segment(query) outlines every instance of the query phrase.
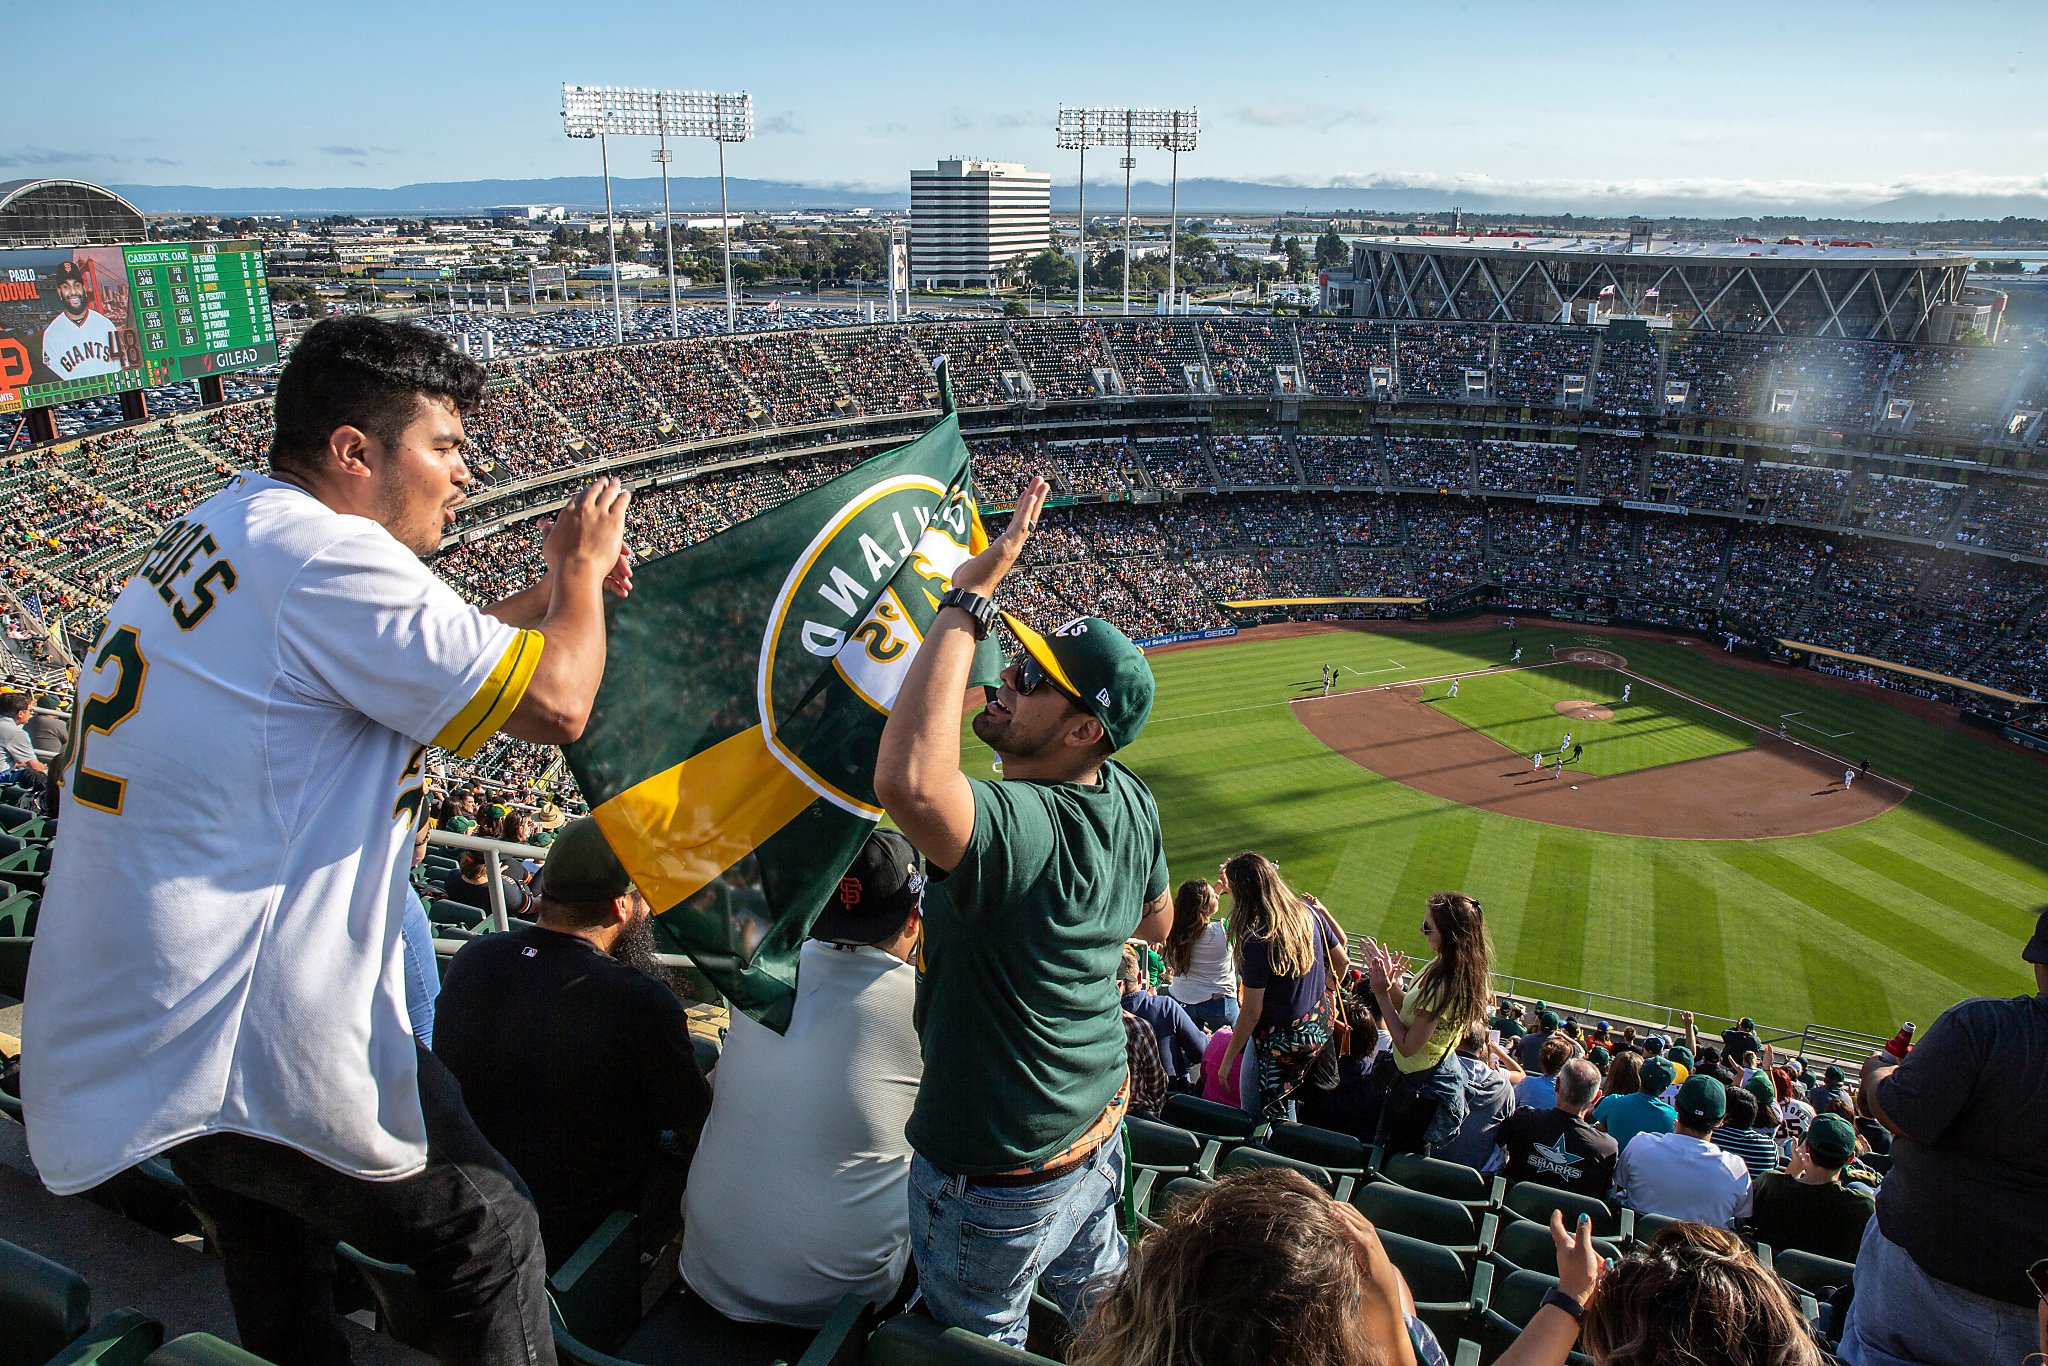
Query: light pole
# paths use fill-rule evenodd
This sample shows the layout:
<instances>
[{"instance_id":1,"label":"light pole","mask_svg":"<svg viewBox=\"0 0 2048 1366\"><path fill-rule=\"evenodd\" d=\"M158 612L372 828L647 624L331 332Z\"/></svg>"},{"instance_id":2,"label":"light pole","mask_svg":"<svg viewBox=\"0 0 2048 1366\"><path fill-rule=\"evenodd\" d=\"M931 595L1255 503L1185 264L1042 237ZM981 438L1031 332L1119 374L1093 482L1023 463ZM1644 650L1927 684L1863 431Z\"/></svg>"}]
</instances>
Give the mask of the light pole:
<instances>
[{"instance_id":1,"label":"light pole","mask_svg":"<svg viewBox=\"0 0 2048 1366\"><path fill-rule=\"evenodd\" d=\"M1089 145L1102 145L1104 130L1095 110L1060 106L1057 117L1057 147L1067 150L1078 150L1079 168L1077 182L1077 244L1076 255L1077 277L1077 316L1085 317L1085 275L1087 251L1087 222L1085 212L1085 155Z\"/></svg>"},{"instance_id":2,"label":"light pole","mask_svg":"<svg viewBox=\"0 0 2048 1366\"><path fill-rule=\"evenodd\" d=\"M1177 267L1177 154L1195 149L1199 139L1197 109L1099 108L1069 109L1063 106L1059 111L1058 146L1081 151L1082 178L1085 182L1085 151L1088 146L1123 146L1121 164L1126 176L1124 223L1124 270L1122 312L1128 315L1132 242L1132 177L1136 147L1166 148L1174 155L1170 194L1169 255L1169 301L1175 296ZM1084 257L1086 228L1084 199L1076 199L1081 208L1080 224ZM1085 310L1085 295L1080 306Z\"/></svg>"},{"instance_id":3,"label":"light pole","mask_svg":"<svg viewBox=\"0 0 2048 1366\"><path fill-rule=\"evenodd\" d=\"M565 86L563 117L570 137L598 137L602 150L606 134L658 137L662 145L655 158L662 166L670 286L672 334L680 334L669 204L667 139L671 136L710 138L718 143L721 219L723 241L727 331L735 328L736 310L731 261L731 233L724 150L725 143L748 141L753 134L753 109L750 94L609 87ZM616 335L623 331L618 318L618 278L614 246L612 268ZM610 216L610 190L606 160L606 192L608 221Z\"/></svg>"}]
</instances>

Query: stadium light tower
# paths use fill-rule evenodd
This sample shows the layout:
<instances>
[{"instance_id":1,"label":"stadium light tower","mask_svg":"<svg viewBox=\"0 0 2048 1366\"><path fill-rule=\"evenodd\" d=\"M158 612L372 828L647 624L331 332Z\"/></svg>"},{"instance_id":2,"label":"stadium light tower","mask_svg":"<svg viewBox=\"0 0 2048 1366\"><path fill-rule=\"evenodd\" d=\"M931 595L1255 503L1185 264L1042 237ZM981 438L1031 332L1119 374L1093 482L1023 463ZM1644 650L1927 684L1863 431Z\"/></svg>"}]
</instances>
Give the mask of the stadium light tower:
<instances>
[{"instance_id":1,"label":"stadium light tower","mask_svg":"<svg viewBox=\"0 0 2048 1366\"><path fill-rule=\"evenodd\" d=\"M623 329L619 274L616 257L616 228L609 177L607 136L609 132L605 88L573 86L564 83L562 115L567 136L579 139L596 138L600 143L606 217L609 269L614 317L614 342L621 345L623 338Z\"/></svg>"},{"instance_id":2,"label":"stadium light tower","mask_svg":"<svg viewBox=\"0 0 2048 1366\"><path fill-rule=\"evenodd\" d=\"M1085 203L1085 151L1091 146L1103 145L1105 131L1097 120L1090 118L1094 111L1078 108L1071 109L1061 105L1057 111L1057 147L1067 150L1077 150L1079 154L1079 170L1077 180L1077 216L1078 238L1076 253L1077 277L1077 316L1085 317L1085 274L1087 253Z\"/></svg>"},{"instance_id":3,"label":"stadium light tower","mask_svg":"<svg viewBox=\"0 0 2048 1366\"><path fill-rule=\"evenodd\" d=\"M1175 279L1177 272L1177 160L1180 152L1195 150L1200 133L1197 109L1093 108L1071 110L1060 108L1059 147L1081 149L1084 173L1086 146L1123 146L1121 164L1126 177L1122 313L1129 314L1132 240L1132 174L1135 164L1134 151L1140 147L1167 149L1174 155L1170 194L1169 257L1169 301L1176 292ZM1085 217L1082 222L1085 248Z\"/></svg>"},{"instance_id":4,"label":"stadium light tower","mask_svg":"<svg viewBox=\"0 0 2048 1366\"><path fill-rule=\"evenodd\" d=\"M662 166L670 290L672 335L679 335L672 232L669 211L667 138L672 137L712 138L718 146L727 330L733 331L736 321L724 145L729 142L745 142L753 135L753 108L750 94L612 87L565 86L563 115L570 137L598 137L602 149L606 135L651 136L661 140L655 158ZM614 246L612 267L615 310L615 332L619 332L618 281ZM608 219L611 210L607 158L606 185Z\"/></svg>"}]
</instances>

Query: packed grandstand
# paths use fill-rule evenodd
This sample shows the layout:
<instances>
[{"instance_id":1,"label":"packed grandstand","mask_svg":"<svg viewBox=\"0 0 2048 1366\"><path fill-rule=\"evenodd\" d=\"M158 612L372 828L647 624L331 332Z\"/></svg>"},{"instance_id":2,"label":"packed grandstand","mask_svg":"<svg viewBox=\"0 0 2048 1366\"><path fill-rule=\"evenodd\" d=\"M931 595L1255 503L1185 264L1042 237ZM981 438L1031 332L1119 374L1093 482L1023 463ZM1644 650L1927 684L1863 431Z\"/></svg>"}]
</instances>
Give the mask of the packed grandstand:
<instances>
[{"instance_id":1,"label":"packed grandstand","mask_svg":"<svg viewBox=\"0 0 2048 1366\"><path fill-rule=\"evenodd\" d=\"M2048 481L2026 470L2048 412L2048 361L2037 353L1818 339L1664 335L1578 327L1205 317L934 321L769 330L627 345L532 350L497 363L468 429L477 484L432 567L472 602L500 600L542 572L536 524L598 471L635 485L626 541L643 560L702 541L918 433L941 411L941 356L992 521L1035 474L1065 503L1037 530L1004 602L1032 622L1098 613L1141 641L1280 617L1451 615L1481 605L1678 628L1809 656L1869 681L2017 715L2048 694ZM1325 1218L1328 1193L1366 1213L1436 1336L1480 1340L1460 1362L1509 1352L1555 1289L1590 1291L1551 1215L1582 1216L1624 1273L1607 1303L1656 1297L1624 1278L1651 1264L1776 1269L1756 1295L1789 1315L1798 1346L1771 1360L1807 1362L1839 1337L1870 1193L1890 1170L1890 1135L1826 1061L1859 1053L1775 1057L1744 1019L1704 1046L1691 1021L1654 1028L1491 1002L1495 1017L1464 1037L1465 1071L1521 1097L1523 1124L1478 1112L1479 1156L1505 1156L1506 1176L1373 1142L1379 1124L1305 1106L1313 1126L1245 1114L1202 1052L1163 1066L1172 1038L1131 1026L1133 1109L1122 1139L1131 1177L1121 1222L1165 1249L1193 1239L1245 1189ZM112 599L163 529L269 451L269 403L260 397L26 449L5 462L9 674L54 687L63 652L95 636ZM574 799L555 750L499 739L462 770L438 815L445 828L529 841L535 826L511 808ZM639 1302L598 1312L595 1268L623 1242L608 1222L554 1273L561 1314L589 1341L628 1353ZM1696 1128L1725 1156L1709 1200L1650 1196L1658 1141ZM1542 1165L1587 1136L1611 1140L1638 1156L1633 1200L1612 1199L1617 1144L1594 1143L1606 1179L1580 1188ZM1839 1185L1848 1214L1772 1213L1749 1190L1797 1190L1780 1163ZM403 1271L352 1253L382 1330L409 1340ZM187 1210L138 1178L114 1197L136 1221L195 1236ZM1390 1047L1370 992L1354 988L1353 1074ZM1170 994L1159 964L1131 957L1125 1008ZM1039 1302L1028 1340L1056 1356L1073 1345ZM904 1355L876 1360L954 1360L895 1319ZM1074 1359L1137 1361L1111 1352L1099 1322ZM859 1322L833 1318L804 1357ZM1140 1098L1139 1059L1146 1054L1159 1089ZM421 868L453 880L459 865L431 855Z\"/></svg>"},{"instance_id":2,"label":"packed grandstand","mask_svg":"<svg viewBox=\"0 0 2048 1366\"><path fill-rule=\"evenodd\" d=\"M518 584L538 566L538 540L521 526L596 468L640 484L632 542L643 557L689 545L911 434L938 411L931 358L946 357L986 506L998 507L1035 471L1076 503L1033 550L1024 590L1048 610L1107 602L1135 637L1157 637L1288 610L1404 614L1502 593L1525 606L1809 644L2034 699L2048 693L2048 481L2023 468L2048 412L2048 359L2031 351L1729 335L1625 334L1606 328L1207 317L947 321L804 328L534 353L499 363L469 430L478 485L436 568L473 596ZM12 640L84 639L159 529L268 449L268 405L259 398L18 452L4 464ZM1952 684L1869 667L1872 678L1953 698Z\"/></svg>"}]
</instances>

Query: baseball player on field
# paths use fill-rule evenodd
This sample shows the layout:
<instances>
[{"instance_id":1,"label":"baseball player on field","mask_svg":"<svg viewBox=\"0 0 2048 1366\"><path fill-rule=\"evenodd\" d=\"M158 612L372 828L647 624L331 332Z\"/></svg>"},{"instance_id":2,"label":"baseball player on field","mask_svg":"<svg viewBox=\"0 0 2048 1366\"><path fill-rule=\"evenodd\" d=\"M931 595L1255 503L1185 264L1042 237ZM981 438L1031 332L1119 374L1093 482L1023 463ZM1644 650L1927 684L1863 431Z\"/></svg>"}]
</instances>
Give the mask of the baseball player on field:
<instances>
[{"instance_id":1,"label":"baseball player on field","mask_svg":"<svg viewBox=\"0 0 2048 1366\"><path fill-rule=\"evenodd\" d=\"M1514 650L1511 661L1518 663L1522 657L1522 649L1518 644Z\"/></svg>"},{"instance_id":2,"label":"baseball player on field","mask_svg":"<svg viewBox=\"0 0 2048 1366\"><path fill-rule=\"evenodd\" d=\"M1560 777L1565 764L1567 755L1561 750L1556 757L1553 772L1553 777Z\"/></svg>"},{"instance_id":3,"label":"baseball player on field","mask_svg":"<svg viewBox=\"0 0 2048 1366\"><path fill-rule=\"evenodd\" d=\"M1845 769L1843 777L1842 784L1845 790L1852 788L1854 779L1856 775L1854 770Z\"/></svg>"},{"instance_id":4,"label":"baseball player on field","mask_svg":"<svg viewBox=\"0 0 2048 1366\"><path fill-rule=\"evenodd\" d=\"M1625 681L1621 701L1625 704L1629 702L1631 694L1632 684Z\"/></svg>"},{"instance_id":5,"label":"baseball player on field","mask_svg":"<svg viewBox=\"0 0 2048 1366\"><path fill-rule=\"evenodd\" d=\"M1570 733L1566 733L1563 738L1560 745L1560 751L1568 750L1571 746L1573 742L1573 738Z\"/></svg>"},{"instance_id":6,"label":"baseball player on field","mask_svg":"<svg viewBox=\"0 0 2048 1366\"><path fill-rule=\"evenodd\" d=\"M1457 698L1459 694L1459 680L1453 679L1450 684L1447 696L1453 699Z\"/></svg>"},{"instance_id":7,"label":"baseball player on field","mask_svg":"<svg viewBox=\"0 0 2048 1366\"><path fill-rule=\"evenodd\" d=\"M268 471L246 470L168 526L109 610L105 630L82 662L81 695L103 698L104 724L80 729L51 780L64 799L22 1024L28 1142L43 1182L60 1195L86 1190L154 1154L166 1156L220 1248L244 1347L273 1362L332 1360L346 1353L329 1310L333 1260L312 1250L345 1240L374 1257L414 1266L442 1361L552 1361L544 1255L527 1186L479 1134L453 1078L408 1028L401 926L430 745L471 756L495 733L559 744L582 734L606 660L602 593L631 587L622 531L630 495L617 479L600 479L570 500L544 539L545 578L492 608L471 607L420 562L438 547L470 480L464 419L483 398L484 371L425 328L357 316L323 321L304 334L278 382Z\"/></svg>"},{"instance_id":8,"label":"baseball player on field","mask_svg":"<svg viewBox=\"0 0 2048 1366\"><path fill-rule=\"evenodd\" d=\"M1533 771L1540 773L1543 767L1544 756L1541 751L1532 754L1532 759Z\"/></svg>"}]
</instances>

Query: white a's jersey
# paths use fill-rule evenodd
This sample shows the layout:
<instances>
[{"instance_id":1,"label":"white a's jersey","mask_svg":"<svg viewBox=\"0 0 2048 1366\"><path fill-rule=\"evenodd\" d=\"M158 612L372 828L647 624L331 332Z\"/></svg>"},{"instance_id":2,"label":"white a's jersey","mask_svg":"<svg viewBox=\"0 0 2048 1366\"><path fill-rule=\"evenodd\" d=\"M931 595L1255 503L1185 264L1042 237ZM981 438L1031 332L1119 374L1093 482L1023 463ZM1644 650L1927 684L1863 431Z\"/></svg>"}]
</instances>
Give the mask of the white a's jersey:
<instances>
[{"instance_id":1,"label":"white a's jersey","mask_svg":"<svg viewBox=\"0 0 2048 1366\"><path fill-rule=\"evenodd\" d=\"M83 322L75 323L61 313L45 327L42 344L44 365L63 379L118 373L122 367L119 340L113 323L104 315L95 310L87 312Z\"/></svg>"},{"instance_id":2,"label":"white a's jersey","mask_svg":"<svg viewBox=\"0 0 2048 1366\"><path fill-rule=\"evenodd\" d=\"M400 928L412 833L422 800L422 760L429 743L472 753L515 709L539 659L541 636L507 626L464 603L376 522L333 512L306 491L247 472L167 528L117 599L82 669L71 745L52 773L64 803L26 996L23 1080L32 1156L50 1189L72 1194L185 1139L224 1130L284 1143L338 1169L371 1179L403 1177L424 1164L425 1142L405 1000Z\"/></svg>"}]
</instances>

